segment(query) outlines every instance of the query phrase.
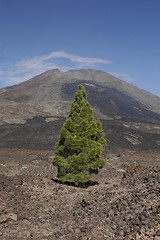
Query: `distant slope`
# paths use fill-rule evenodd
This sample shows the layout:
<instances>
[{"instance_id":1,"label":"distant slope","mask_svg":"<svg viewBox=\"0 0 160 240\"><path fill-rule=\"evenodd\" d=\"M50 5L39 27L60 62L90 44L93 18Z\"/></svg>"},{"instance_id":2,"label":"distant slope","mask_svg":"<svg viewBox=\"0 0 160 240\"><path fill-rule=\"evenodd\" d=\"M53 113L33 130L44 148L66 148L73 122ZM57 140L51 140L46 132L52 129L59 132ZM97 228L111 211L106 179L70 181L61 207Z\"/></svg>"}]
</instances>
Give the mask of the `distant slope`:
<instances>
[{"instance_id":1,"label":"distant slope","mask_svg":"<svg viewBox=\"0 0 160 240\"><path fill-rule=\"evenodd\" d=\"M58 117L53 120L55 121L46 121L46 117L39 116L29 119L23 124L8 124L0 125L0 148L15 148L39 150L54 150L54 145L57 140L61 127L65 120L65 117ZM138 151L144 150L147 151L152 150L156 151L160 151L160 125L156 124L140 123L128 122L126 123L121 121L109 120L101 120L103 125L107 140L107 144L106 151L116 151L119 149L128 149Z\"/></svg>"},{"instance_id":2,"label":"distant slope","mask_svg":"<svg viewBox=\"0 0 160 240\"><path fill-rule=\"evenodd\" d=\"M86 88L88 99L94 111L95 117L101 119L108 142L107 151L112 151L120 148L124 149L139 150L153 150L158 151L160 144L160 98L149 93L104 72L93 70L73 70L65 72L61 72L57 69L48 71L20 84L10 87L0 89L0 148L44 149L49 150L53 149L54 144L57 139L61 126L65 120L65 116L69 113L70 104L77 88L78 84L83 84Z\"/></svg>"},{"instance_id":3,"label":"distant slope","mask_svg":"<svg viewBox=\"0 0 160 240\"><path fill-rule=\"evenodd\" d=\"M0 110L1 124L6 122L11 123L24 123L25 119L29 119L35 116L47 116L51 115L56 116L66 116L68 113L71 101L78 84L83 84L87 91L88 99L94 109L95 114L97 118L106 119L118 119L130 121L144 122L160 122L160 98L150 93L140 89L105 72L94 70L71 70L66 72L62 72L57 69L54 69L46 72L20 84L10 87L0 89ZM5 106L7 101L7 107Z\"/></svg>"}]
</instances>

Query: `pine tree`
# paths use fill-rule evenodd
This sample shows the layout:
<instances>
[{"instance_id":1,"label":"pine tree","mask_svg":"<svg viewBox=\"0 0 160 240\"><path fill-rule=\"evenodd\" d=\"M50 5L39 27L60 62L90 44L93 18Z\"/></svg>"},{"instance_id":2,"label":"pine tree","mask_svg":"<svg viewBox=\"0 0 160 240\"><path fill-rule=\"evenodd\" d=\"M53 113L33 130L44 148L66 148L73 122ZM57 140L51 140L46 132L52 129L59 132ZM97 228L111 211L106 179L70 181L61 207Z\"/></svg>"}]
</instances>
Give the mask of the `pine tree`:
<instances>
[{"instance_id":1,"label":"pine tree","mask_svg":"<svg viewBox=\"0 0 160 240\"><path fill-rule=\"evenodd\" d=\"M106 143L105 136L101 123L99 120L94 119L92 110L87 100L86 92L85 88L80 84L77 91L71 104L70 114L66 119L65 123L64 123L59 135L59 139L55 146L55 155L53 159L53 165L57 167L58 171L57 175L58 179L64 182L68 180L75 182L76 184L82 182L91 181L93 172L97 175L99 168L103 168L106 162L100 156L104 149Z\"/></svg>"}]
</instances>

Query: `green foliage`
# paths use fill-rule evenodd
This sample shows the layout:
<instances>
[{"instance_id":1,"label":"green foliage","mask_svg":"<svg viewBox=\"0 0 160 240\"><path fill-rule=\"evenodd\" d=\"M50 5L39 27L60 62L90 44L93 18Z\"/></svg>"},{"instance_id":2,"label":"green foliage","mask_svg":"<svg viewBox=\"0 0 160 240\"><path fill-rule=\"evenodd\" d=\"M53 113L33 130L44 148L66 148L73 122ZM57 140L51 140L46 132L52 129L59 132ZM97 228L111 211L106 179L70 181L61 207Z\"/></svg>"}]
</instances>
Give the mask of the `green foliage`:
<instances>
[{"instance_id":1,"label":"green foliage","mask_svg":"<svg viewBox=\"0 0 160 240\"><path fill-rule=\"evenodd\" d=\"M105 135L100 121L94 119L92 110L89 103L86 99L86 93L85 88L81 85L79 85L73 101L71 104L70 114L66 119L65 123L64 123L59 135L59 139L55 146L55 155L53 161L53 165L57 167L58 171L57 177L63 182L68 180L72 181L76 183L85 182L91 180L93 173L98 173L99 168L103 168L106 163L104 159L100 158L100 156L103 151L105 147L106 141L104 137Z\"/></svg>"}]
</instances>

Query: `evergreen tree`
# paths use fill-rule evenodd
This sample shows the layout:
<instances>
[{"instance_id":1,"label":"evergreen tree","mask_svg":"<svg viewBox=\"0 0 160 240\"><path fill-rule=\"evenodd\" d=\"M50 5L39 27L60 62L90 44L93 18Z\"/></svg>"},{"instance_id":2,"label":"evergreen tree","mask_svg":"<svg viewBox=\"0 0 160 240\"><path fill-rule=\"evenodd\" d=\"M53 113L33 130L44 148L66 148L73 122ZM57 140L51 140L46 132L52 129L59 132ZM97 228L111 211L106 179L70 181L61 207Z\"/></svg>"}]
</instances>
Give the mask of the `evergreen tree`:
<instances>
[{"instance_id":1,"label":"evergreen tree","mask_svg":"<svg viewBox=\"0 0 160 240\"><path fill-rule=\"evenodd\" d=\"M104 159L100 158L100 154L103 152L106 142L104 137L105 135L100 121L94 119L92 110L89 103L86 99L86 93L85 88L81 85L79 85L73 101L71 104L70 114L66 119L65 123L64 123L59 135L59 139L55 146L55 155L53 159L53 165L58 168L58 172L57 177L63 182L70 180L76 183L84 182L88 181L92 179L92 174L95 173L97 174L99 169L100 168L104 167L105 163L106 163Z\"/></svg>"}]
</instances>

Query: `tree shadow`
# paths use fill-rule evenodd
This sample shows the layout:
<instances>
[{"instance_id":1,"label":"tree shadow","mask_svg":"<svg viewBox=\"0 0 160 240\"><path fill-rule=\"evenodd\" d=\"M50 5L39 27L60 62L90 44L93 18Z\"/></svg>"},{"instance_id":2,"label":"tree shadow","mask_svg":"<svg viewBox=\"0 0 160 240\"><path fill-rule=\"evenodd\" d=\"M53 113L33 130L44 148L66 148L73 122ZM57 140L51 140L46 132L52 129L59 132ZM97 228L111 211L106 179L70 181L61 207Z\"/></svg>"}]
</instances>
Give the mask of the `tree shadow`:
<instances>
[{"instance_id":1,"label":"tree shadow","mask_svg":"<svg viewBox=\"0 0 160 240\"><path fill-rule=\"evenodd\" d=\"M83 182L76 184L75 182L69 181L62 182L62 181L58 179L54 179L52 178L51 180L57 183L70 186L82 188L87 188L91 186L98 185L100 184L96 181L91 181Z\"/></svg>"}]
</instances>

